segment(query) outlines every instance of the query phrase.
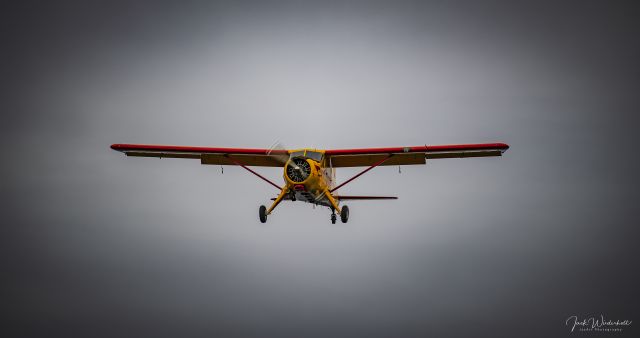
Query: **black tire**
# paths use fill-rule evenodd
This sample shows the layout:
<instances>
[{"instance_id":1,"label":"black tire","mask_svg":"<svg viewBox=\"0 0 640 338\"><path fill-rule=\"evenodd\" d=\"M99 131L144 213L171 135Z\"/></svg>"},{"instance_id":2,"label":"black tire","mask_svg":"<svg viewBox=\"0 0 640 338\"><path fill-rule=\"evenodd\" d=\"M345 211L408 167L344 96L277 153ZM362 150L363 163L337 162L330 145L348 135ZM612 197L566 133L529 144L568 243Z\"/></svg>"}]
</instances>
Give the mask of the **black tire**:
<instances>
[{"instance_id":1,"label":"black tire","mask_svg":"<svg viewBox=\"0 0 640 338\"><path fill-rule=\"evenodd\" d=\"M331 223L334 224L336 223L337 218L335 214L332 214L331 217Z\"/></svg>"},{"instance_id":2,"label":"black tire","mask_svg":"<svg viewBox=\"0 0 640 338\"><path fill-rule=\"evenodd\" d=\"M349 218L349 209L346 205L342 207L341 211L340 216L342 223L347 223L347 222Z\"/></svg>"},{"instance_id":3,"label":"black tire","mask_svg":"<svg viewBox=\"0 0 640 338\"><path fill-rule=\"evenodd\" d=\"M267 220L266 207L263 205L262 204L259 208L259 218L261 223L266 223Z\"/></svg>"}]
</instances>

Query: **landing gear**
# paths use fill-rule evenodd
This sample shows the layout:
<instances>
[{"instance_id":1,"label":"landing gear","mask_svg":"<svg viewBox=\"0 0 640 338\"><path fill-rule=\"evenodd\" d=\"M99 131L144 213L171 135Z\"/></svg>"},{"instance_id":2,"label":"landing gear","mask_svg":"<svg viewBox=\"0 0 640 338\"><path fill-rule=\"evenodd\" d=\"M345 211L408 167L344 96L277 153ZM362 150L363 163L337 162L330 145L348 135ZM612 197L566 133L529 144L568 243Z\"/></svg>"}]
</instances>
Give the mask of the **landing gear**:
<instances>
[{"instance_id":1,"label":"landing gear","mask_svg":"<svg viewBox=\"0 0 640 338\"><path fill-rule=\"evenodd\" d=\"M263 205L262 204L259 208L259 218L261 223L266 223L267 219L266 207Z\"/></svg>"},{"instance_id":2,"label":"landing gear","mask_svg":"<svg viewBox=\"0 0 640 338\"><path fill-rule=\"evenodd\" d=\"M332 212L331 217L331 223L334 224L336 223L337 217L335 213L335 209L333 208L331 208Z\"/></svg>"},{"instance_id":3,"label":"landing gear","mask_svg":"<svg viewBox=\"0 0 640 338\"><path fill-rule=\"evenodd\" d=\"M349 210L348 206L343 206L341 210L340 216L342 223L347 223L349 216Z\"/></svg>"}]
</instances>

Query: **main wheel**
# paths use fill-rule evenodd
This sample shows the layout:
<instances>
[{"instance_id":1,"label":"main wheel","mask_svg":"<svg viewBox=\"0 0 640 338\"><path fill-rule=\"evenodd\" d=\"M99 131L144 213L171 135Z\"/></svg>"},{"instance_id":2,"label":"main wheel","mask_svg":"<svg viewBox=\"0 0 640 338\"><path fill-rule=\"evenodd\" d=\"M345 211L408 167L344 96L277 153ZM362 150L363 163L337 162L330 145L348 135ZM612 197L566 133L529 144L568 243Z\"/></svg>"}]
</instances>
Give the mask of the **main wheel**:
<instances>
[{"instance_id":1,"label":"main wheel","mask_svg":"<svg viewBox=\"0 0 640 338\"><path fill-rule=\"evenodd\" d=\"M341 211L340 216L342 223L347 223L347 222L349 218L349 209L346 205L342 207Z\"/></svg>"},{"instance_id":2,"label":"main wheel","mask_svg":"<svg viewBox=\"0 0 640 338\"><path fill-rule=\"evenodd\" d=\"M266 223L267 219L266 208L264 205L261 205L259 208L259 218L261 222L262 223Z\"/></svg>"},{"instance_id":3,"label":"main wheel","mask_svg":"<svg viewBox=\"0 0 640 338\"><path fill-rule=\"evenodd\" d=\"M331 223L334 224L336 223L337 218L335 214L335 213L331 215Z\"/></svg>"}]
</instances>

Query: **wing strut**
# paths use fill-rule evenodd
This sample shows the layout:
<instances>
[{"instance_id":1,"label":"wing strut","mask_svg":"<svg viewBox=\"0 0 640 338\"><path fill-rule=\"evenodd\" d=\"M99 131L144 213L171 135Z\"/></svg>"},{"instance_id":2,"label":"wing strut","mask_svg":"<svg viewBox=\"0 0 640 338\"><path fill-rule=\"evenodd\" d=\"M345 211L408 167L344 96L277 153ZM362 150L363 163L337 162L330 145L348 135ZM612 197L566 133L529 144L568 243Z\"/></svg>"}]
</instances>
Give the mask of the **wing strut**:
<instances>
[{"instance_id":1,"label":"wing strut","mask_svg":"<svg viewBox=\"0 0 640 338\"><path fill-rule=\"evenodd\" d=\"M329 191L333 192L337 190L341 187L349 183L360 176L367 172L375 167L380 165L393 156L393 154L389 154L388 156L377 162L372 165L366 169L362 171L348 180L334 188Z\"/></svg>"},{"instance_id":2,"label":"wing strut","mask_svg":"<svg viewBox=\"0 0 640 338\"><path fill-rule=\"evenodd\" d=\"M246 166L228 155L223 155L235 164L242 167L243 168L260 178L273 186L282 192L282 188L280 187L276 184Z\"/></svg>"}]
</instances>

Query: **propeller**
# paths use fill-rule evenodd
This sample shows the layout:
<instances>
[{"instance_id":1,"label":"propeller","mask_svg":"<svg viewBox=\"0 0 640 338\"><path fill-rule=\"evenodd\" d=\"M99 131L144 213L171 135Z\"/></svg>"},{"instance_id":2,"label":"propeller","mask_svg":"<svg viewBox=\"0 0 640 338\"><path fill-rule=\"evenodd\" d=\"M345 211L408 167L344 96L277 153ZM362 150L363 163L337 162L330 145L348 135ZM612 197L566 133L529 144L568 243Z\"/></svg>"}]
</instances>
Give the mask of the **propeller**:
<instances>
[{"instance_id":1,"label":"propeller","mask_svg":"<svg viewBox=\"0 0 640 338\"><path fill-rule=\"evenodd\" d=\"M268 149L266 153L271 159L282 166L283 166L287 163L289 159L289 155L286 149L280 140L276 140Z\"/></svg>"},{"instance_id":2,"label":"propeller","mask_svg":"<svg viewBox=\"0 0 640 338\"><path fill-rule=\"evenodd\" d=\"M297 160L289 161L290 157L286 147L278 139L269 147L266 153L274 162L284 167L288 165L287 170L290 171L292 176L301 179L306 177L308 171L310 171L306 162L306 161L301 162ZM306 164L306 168L304 167Z\"/></svg>"}]
</instances>

